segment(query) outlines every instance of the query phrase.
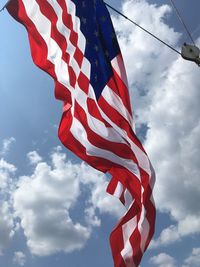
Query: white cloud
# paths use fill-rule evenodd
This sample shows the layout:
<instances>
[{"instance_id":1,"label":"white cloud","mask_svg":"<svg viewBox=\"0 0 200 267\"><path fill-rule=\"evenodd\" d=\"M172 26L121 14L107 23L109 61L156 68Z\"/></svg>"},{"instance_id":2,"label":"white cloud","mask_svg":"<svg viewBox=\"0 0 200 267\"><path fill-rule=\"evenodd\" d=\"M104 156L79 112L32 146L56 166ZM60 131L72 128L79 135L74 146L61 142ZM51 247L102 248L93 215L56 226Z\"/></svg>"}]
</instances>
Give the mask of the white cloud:
<instances>
[{"instance_id":1,"label":"white cloud","mask_svg":"<svg viewBox=\"0 0 200 267\"><path fill-rule=\"evenodd\" d=\"M14 223L13 216L10 210L11 209L10 204L6 201L1 201L0 204L0 242L0 254L2 254L4 250L8 245L14 234L13 227L14 229Z\"/></svg>"},{"instance_id":2,"label":"white cloud","mask_svg":"<svg viewBox=\"0 0 200 267\"><path fill-rule=\"evenodd\" d=\"M27 156L30 162L30 163L34 165L42 161L42 157L35 151L32 151L28 153Z\"/></svg>"},{"instance_id":3,"label":"white cloud","mask_svg":"<svg viewBox=\"0 0 200 267\"><path fill-rule=\"evenodd\" d=\"M94 226L100 226L101 224L101 220L96 216L95 212L95 208L92 206L89 207L85 209L85 213L86 221L87 221L89 225Z\"/></svg>"},{"instance_id":4,"label":"white cloud","mask_svg":"<svg viewBox=\"0 0 200 267\"><path fill-rule=\"evenodd\" d=\"M33 174L29 176L21 176L17 184L17 188L13 194L14 202L15 215L21 219L21 226L27 239L27 244L33 254L41 256L48 255L61 251L68 253L80 249L84 246L91 235L93 227L99 227L101 222L96 213L97 208L101 213L105 213L120 215L120 205L109 205L112 203L117 203L118 199L112 202L112 197L107 195L106 190L107 183L106 178L103 174L95 170L83 163L79 164L73 164L66 159L66 155L61 152L61 148L57 147L51 155L51 165L44 162L40 162L36 164ZM71 210L75 209L81 193L80 186L82 185L88 192L88 197L83 204L83 217L85 214L85 225L75 222L70 215ZM80 219L82 222L81 214Z\"/></svg>"},{"instance_id":5,"label":"white cloud","mask_svg":"<svg viewBox=\"0 0 200 267\"><path fill-rule=\"evenodd\" d=\"M9 163L2 158L0 158L0 190L8 190L9 186L10 185L11 185L12 180L12 176L15 172L16 171L16 167L12 164Z\"/></svg>"},{"instance_id":6,"label":"white cloud","mask_svg":"<svg viewBox=\"0 0 200 267\"><path fill-rule=\"evenodd\" d=\"M175 259L169 255L165 253L160 253L160 254L151 258L150 257L150 262L159 267L176 267Z\"/></svg>"},{"instance_id":7,"label":"white cloud","mask_svg":"<svg viewBox=\"0 0 200 267\"><path fill-rule=\"evenodd\" d=\"M24 266L26 262L26 257L24 253L20 251L18 251L14 253L13 263L14 263L20 266Z\"/></svg>"},{"instance_id":8,"label":"white cloud","mask_svg":"<svg viewBox=\"0 0 200 267\"><path fill-rule=\"evenodd\" d=\"M179 237L196 233L200 233L200 216L198 204L200 200L200 186L198 182L199 178L200 169L198 161L200 148L199 136L200 130L200 123L199 119L200 113L198 100L199 96L199 90L200 82L197 82L199 74L196 66L189 63L184 63L179 60L177 60L169 71L167 77L163 82L163 84L156 93L152 102L149 120L146 146L151 158L157 174L157 181L155 187L155 197L158 208L162 211L168 211L177 223L177 234Z\"/></svg>"},{"instance_id":9,"label":"white cloud","mask_svg":"<svg viewBox=\"0 0 200 267\"><path fill-rule=\"evenodd\" d=\"M63 153L55 152L51 155L52 161L52 167L43 161L37 164L33 174L30 177L26 176L20 178L17 189L14 194L14 206L16 215L21 219L21 225L24 230L25 235L27 239L27 244L33 254L42 256L43 255L48 255L60 251L70 252L83 247L90 236L91 232L89 228L73 221L70 216L69 209L72 208L80 194L79 182L78 177L77 167L70 162L66 161L66 157Z\"/></svg>"},{"instance_id":10,"label":"white cloud","mask_svg":"<svg viewBox=\"0 0 200 267\"><path fill-rule=\"evenodd\" d=\"M136 123L147 123L150 104L155 91L161 86L166 72L171 66L172 62L177 58L177 55L162 44L120 16L118 19L114 18L113 21L118 34L118 37L121 49L124 59L126 67L134 111L138 118ZM154 5L150 5L147 1L143 0L139 1L133 1L125 1L123 5L123 13L156 35L163 40L174 46L175 46L180 36L180 34L174 31L175 30L164 23L164 19L170 14L170 7L167 5L158 6Z\"/></svg>"},{"instance_id":11,"label":"white cloud","mask_svg":"<svg viewBox=\"0 0 200 267\"><path fill-rule=\"evenodd\" d=\"M180 240L181 238L181 236L179 232L178 231L177 227L173 225L170 226L162 231L158 239L156 240L152 240L152 242L150 244L150 248L158 248L162 245L166 245L165 246Z\"/></svg>"},{"instance_id":12,"label":"white cloud","mask_svg":"<svg viewBox=\"0 0 200 267\"><path fill-rule=\"evenodd\" d=\"M12 138L4 139L2 142L2 148L0 152L1 155L4 155L8 153L12 144L16 141L14 137L10 137Z\"/></svg>"},{"instance_id":13,"label":"white cloud","mask_svg":"<svg viewBox=\"0 0 200 267\"><path fill-rule=\"evenodd\" d=\"M15 166L9 163L3 159L0 159L0 238L0 254L2 254L4 250L8 245L14 234L14 222L12 206L12 202L10 198L10 195L13 189L14 189L13 176L15 174L16 168Z\"/></svg>"},{"instance_id":14,"label":"white cloud","mask_svg":"<svg viewBox=\"0 0 200 267\"><path fill-rule=\"evenodd\" d=\"M106 193L106 187L107 185L106 176L83 163L79 164L74 164L66 159L66 155L62 153L61 147L56 147L51 154L51 160L49 164L43 161L40 155L35 151L29 152L27 156L30 162L34 167L33 173L29 176L22 176L17 179L13 179L16 172L17 168L3 159L0 159L0 198L1 202L0 207L0 233L1 237L0 244L0 254L6 248L16 231L21 227L27 240L27 244L32 254L42 256L53 254L60 251L68 253L83 248L90 237L92 233L93 227L100 227L101 221L96 212L107 213L118 217L121 214L122 206L119 201ZM71 211L77 207L76 205L80 206L79 199L82 193L81 187L88 191L85 203L81 203L83 212L76 221L71 217ZM15 262L23 260L22 254L17 253L14 258ZM15 219L17 219L15 226Z\"/></svg>"},{"instance_id":15,"label":"white cloud","mask_svg":"<svg viewBox=\"0 0 200 267\"><path fill-rule=\"evenodd\" d=\"M184 261L185 264L181 267L199 267L200 265L200 248L193 248L191 255Z\"/></svg>"},{"instance_id":16,"label":"white cloud","mask_svg":"<svg viewBox=\"0 0 200 267\"><path fill-rule=\"evenodd\" d=\"M200 194L200 186L199 179L200 167L199 163L200 153L200 143L199 139L200 129L200 111L199 107L200 91L199 68L193 63L184 60L168 49L137 28L133 26L122 18L113 20L118 31L121 48L126 64L131 92L132 101L138 124L146 124L148 129L146 137L145 147L151 159L156 172L157 179L154 192L155 199L157 207L160 211L169 213L175 224L163 230L159 238L153 242L153 246L166 245L179 240L186 235L196 234L200 234L200 214L199 210ZM170 14L170 8L165 5L160 7L148 4L145 0L139 1L126 1L123 7L123 12L164 40L176 47L176 46L181 35L165 24L164 18Z\"/></svg>"}]
</instances>

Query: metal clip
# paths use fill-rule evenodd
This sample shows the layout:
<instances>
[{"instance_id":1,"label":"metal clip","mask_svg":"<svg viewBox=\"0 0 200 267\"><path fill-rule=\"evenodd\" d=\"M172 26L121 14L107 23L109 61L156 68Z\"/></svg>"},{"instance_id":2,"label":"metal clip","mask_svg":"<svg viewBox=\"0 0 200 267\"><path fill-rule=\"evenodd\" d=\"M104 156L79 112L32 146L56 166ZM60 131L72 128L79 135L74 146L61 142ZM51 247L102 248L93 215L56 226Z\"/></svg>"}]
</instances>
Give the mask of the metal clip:
<instances>
[{"instance_id":1,"label":"metal clip","mask_svg":"<svg viewBox=\"0 0 200 267\"><path fill-rule=\"evenodd\" d=\"M200 49L194 45L189 45L185 43L184 44L182 47L181 54L184 59L195 62L199 67L200 65Z\"/></svg>"}]
</instances>

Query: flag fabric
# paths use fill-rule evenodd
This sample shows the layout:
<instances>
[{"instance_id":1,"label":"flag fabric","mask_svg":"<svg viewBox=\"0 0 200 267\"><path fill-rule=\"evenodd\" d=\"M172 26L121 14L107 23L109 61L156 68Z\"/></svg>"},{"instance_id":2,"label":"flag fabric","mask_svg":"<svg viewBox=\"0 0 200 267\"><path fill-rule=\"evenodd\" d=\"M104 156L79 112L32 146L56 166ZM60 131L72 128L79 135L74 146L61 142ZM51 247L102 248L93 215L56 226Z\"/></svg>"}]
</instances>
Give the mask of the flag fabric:
<instances>
[{"instance_id":1,"label":"flag fabric","mask_svg":"<svg viewBox=\"0 0 200 267\"><path fill-rule=\"evenodd\" d=\"M112 176L107 189L108 193L119 198L127 210L110 235L110 243L115 267L137 267L154 233L155 217L155 208L152 193L154 182L154 171L146 153L140 141L136 137L128 89L126 74L121 53L108 11L103 0L11 0L6 8L12 16L26 27L28 33L32 57L35 64L53 77L55 84L55 94L56 98L63 101L63 112L58 132L59 138L65 146L90 165L104 173L108 172Z\"/></svg>"}]
</instances>

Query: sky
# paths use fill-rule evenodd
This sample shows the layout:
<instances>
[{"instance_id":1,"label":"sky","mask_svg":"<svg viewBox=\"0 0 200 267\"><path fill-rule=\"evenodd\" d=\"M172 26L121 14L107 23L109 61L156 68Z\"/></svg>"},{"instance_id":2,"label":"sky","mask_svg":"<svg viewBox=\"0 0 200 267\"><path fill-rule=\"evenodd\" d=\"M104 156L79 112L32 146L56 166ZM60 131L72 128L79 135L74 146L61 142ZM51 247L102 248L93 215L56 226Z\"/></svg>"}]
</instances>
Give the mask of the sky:
<instances>
[{"instance_id":1,"label":"sky","mask_svg":"<svg viewBox=\"0 0 200 267\"><path fill-rule=\"evenodd\" d=\"M63 147L57 137L57 130L62 110L62 104L54 98L54 84L49 76L35 67L31 60L27 35L23 27L11 18L7 12L0 12L0 180L0 267L26 266L31 267L78 267L85 266L92 267L113 266L109 243L109 234L124 211L120 203L114 198L106 194L105 189L109 178L88 166ZM141 267L200 267L200 166L199 162L200 154L200 90L199 67L194 63L183 60L180 56L122 18L111 12L112 18L125 62L128 77L130 93L138 135L142 141L156 172L156 181L154 194L157 210L156 232L149 248L142 259ZM190 43L189 39L173 11L168 0L148 0L106 1L180 51L181 45L185 42ZM196 43L200 47L200 23L199 16L200 4L198 0L175 0L177 5ZM7 1L0 1L1 7Z\"/></svg>"}]
</instances>

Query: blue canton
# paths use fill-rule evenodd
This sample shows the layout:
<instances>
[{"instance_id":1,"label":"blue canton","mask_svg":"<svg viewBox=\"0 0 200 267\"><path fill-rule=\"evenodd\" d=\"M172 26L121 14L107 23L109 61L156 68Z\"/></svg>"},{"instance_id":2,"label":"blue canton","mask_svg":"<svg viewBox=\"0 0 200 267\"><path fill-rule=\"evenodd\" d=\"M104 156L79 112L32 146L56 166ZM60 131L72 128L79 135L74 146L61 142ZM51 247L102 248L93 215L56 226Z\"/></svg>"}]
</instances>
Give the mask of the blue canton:
<instances>
[{"instance_id":1,"label":"blue canton","mask_svg":"<svg viewBox=\"0 0 200 267\"><path fill-rule=\"evenodd\" d=\"M76 16L80 17L81 25L81 30L86 39L86 43L85 56L91 64L91 71L90 82L93 87L97 99L99 98L103 89L113 75L110 61L119 54L120 50L117 40L110 17L109 13L106 7L104 2L101 0L72 0L76 6Z\"/></svg>"}]
</instances>

